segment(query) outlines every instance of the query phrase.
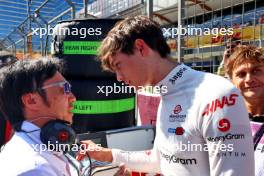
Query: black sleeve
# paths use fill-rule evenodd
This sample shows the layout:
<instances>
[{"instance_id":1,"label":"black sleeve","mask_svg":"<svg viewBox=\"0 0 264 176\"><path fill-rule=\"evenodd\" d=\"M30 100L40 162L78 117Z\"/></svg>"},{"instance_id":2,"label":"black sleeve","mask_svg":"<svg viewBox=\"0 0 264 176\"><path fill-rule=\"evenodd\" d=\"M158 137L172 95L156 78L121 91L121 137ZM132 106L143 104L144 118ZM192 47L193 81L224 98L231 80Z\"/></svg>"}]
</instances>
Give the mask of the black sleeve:
<instances>
[{"instance_id":1,"label":"black sleeve","mask_svg":"<svg viewBox=\"0 0 264 176\"><path fill-rule=\"evenodd\" d=\"M0 148L5 142L5 137L6 125L6 121L1 112L0 114Z\"/></svg>"}]
</instances>

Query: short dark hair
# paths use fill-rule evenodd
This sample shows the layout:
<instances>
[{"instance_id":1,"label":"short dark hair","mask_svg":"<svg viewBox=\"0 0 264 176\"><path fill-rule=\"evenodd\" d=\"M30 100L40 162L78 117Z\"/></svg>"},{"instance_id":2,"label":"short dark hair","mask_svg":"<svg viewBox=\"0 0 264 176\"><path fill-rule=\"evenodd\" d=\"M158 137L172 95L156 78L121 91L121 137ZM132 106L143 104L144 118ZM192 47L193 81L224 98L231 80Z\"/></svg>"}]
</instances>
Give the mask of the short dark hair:
<instances>
[{"instance_id":1,"label":"short dark hair","mask_svg":"<svg viewBox=\"0 0 264 176\"><path fill-rule=\"evenodd\" d=\"M57 59L41 58L39 59L27 59L19 60L7 66L2 68L0 72L0 108L2 112L6 119L8 119L14 129L17 131L20 129L21 125L25 118L24 115L24 107L21 98L23 94L38 92L47 104L47 98L44 90L41 89L41 88L46 80L53 77L57 71L62 71L62 62Z\"/></svg>"},{"instance_id":2,"label":"short dark hair","mask_svg":"<svg viewBox=\"0 0 264 176\"><path fill-rule=\"evenodd\" d=\"M114 28L110 30L106 37L102 42L100 47L98 56L102 63L103 69L113 71L109 62L109 57L115 55L115 53L119 51L129 55L134 53L134 43L136 39L142 39L150 48L159 53L162 58L167 57L170 53L170 49L163 35L163 33L159 24L145 16L137 16L135 17L130 17L123 20L116 24Z\"/></svg>"}]
</instances>

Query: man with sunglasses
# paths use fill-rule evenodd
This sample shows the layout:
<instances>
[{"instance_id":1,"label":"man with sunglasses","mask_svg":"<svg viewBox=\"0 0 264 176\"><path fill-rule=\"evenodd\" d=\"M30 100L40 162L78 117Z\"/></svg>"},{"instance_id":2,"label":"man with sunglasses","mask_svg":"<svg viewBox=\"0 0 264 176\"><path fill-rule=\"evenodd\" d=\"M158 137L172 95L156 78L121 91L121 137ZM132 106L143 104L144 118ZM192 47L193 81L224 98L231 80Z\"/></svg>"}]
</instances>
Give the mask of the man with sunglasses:
<instances>
[{"instance_id":1,"label":"man with sunglasses","mask_svg":"<svg viewBox=\"0 0 264 176\"><path fill-rule=\"evenodd\" d=\"M72 123L72 115L73 103L76 99L71 90L71 86L60 73L62 66L60 62L54 59L41 58L43 59L26 60L26 59L17 61L3 69L0 74L0 108L4 115L10 122L15 132L11 139L2 149L0 155L0 174L7 176L19 175L22 176L63 176L72 176L77 175L76 170L70 165L68 160L61 151L41 150L48 148L43 148L43 141L41 136L45 125L52 121L61 121L70 124Z\"/></svg>"}]
</instances>

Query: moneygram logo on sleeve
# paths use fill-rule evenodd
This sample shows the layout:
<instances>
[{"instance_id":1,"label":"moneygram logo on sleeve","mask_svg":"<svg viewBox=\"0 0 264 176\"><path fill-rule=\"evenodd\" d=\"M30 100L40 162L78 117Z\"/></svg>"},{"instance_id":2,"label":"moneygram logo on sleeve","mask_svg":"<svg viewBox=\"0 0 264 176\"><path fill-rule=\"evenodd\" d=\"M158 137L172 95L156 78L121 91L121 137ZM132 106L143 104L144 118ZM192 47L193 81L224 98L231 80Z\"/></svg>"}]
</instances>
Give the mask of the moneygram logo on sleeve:
<instances>
[{"instance_id":1,"label":"moneygram logo on sleeve","mask_svg":"<svg viewBox=\"0 0 264 176\"><path fill-rule=\"evenodd\" d=\"M216 142L221 141L225 142L227 140L238 140L245 139L245 135L243 134L234 134L228 133L228 134L220 136L212 137L208 137L207 140L211 142Z\"/></svg>"},{"instance_id":2,"label":"moneygram logo on sleeve","mask_svg":"<svg viewBox=\"0 0 264 176\"><path fill-rule=\"evenodd\" d=\"M175 155L169 155L162 152L160 152L162 158L166 159L169 163L176 163L184 165L191 165L195 164L195 165L197 164L197 160L194 158L190 159L186 159L180 158Z\"/></svg>"},{"instance_id":3,"label":"moneygram logo on sleeve","mask_svg":"<svg viewBox=\"0 0 264 176\"><path fill-rule=\"evenodd\" d=\"M58 35L66 35L70 36L70 35L74 36L78 36L81 38L87 38L85 37L90 36L97 35L95 36L102 35L102 29L100 28L95 28L91 27L87 28L81 28L71 27L73 28L64 27L60 28L55 31L55 28L48 26L48 28L31 28L32 30L32 35L39 35L41 39L44 36L49 35L53 35L54 33L54 32Z\"/></svg>"}]
</instances>

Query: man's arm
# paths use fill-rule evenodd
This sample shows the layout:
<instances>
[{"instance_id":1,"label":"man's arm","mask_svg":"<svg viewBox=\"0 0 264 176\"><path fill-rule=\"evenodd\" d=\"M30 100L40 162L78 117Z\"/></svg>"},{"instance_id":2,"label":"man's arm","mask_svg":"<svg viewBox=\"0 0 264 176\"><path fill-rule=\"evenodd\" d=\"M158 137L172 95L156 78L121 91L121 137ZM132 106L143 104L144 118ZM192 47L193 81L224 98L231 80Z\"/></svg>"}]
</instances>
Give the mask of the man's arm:
<instances>
[{"instance_id":1,"label":"man's arm","mask_svg":"<svg viewBox=\"0 0 264 176\"><path fill-rule=\"evenodd\" d=\"M222 99L219 98L219 102L214 101L216 105L215 110L210 113L205 114L202 118L203 124L201 128L204 139L205 139L208 150L211 176L245 176L254 175L254 157L253 142L248 115L243 101L243 97L239 93L238 91L232 91ZM225 101L225 105L221 105L222 102Z\"/></svg>"},{"instance_id":2,"label":"man's arm","mask_svg":"<svg viewBox=\"0 0 264 176\"><path fill-rule=\"evenodd\" d=\"M140 151L125 151L114 149L112 150L113 158L113 163L115 164L119 164L124 163L126 167L127 167L133 171L149 173L160 173L160 167L157 150L154 147L152 150Z\"/></svg>"},{"instance_id":3,"label":"man's arm","mask_svg":"<svg viewBox=\"0 0 264 176\"><path fill-rule=\"evenodd\" d=\"M231 52L231 48L229 48L225 50L223 56L223 58L217 70L217 74L221 76L229 78L228 77L227 73L226 75L226 70L225 68L227 64L228 60L229 57Z\"/></svg>"},{"instance_id":4,"label":"man's arm","mask_svg":"<svg viewBox=\"0 0 264 176\"><path fill-rule=\"evenodd\" d=\"M154 173L160 173L159 156L156 148L154 143L154 147L152 150L140 151L125 151L117 149L113 149L105 148L97 146L92 150L94 151L88 151L90 157L98 161L111 162L114 164L119 165L122 163L124 163L126 167L127 167L133 171L141 172ZM82 141L83 144L85 144L90 147L95 144L91 141ZM77 155L77 160L82 160L85 155L82 151L82 155L80 152L78 156Z\"/></svg>"}]
</instances>

